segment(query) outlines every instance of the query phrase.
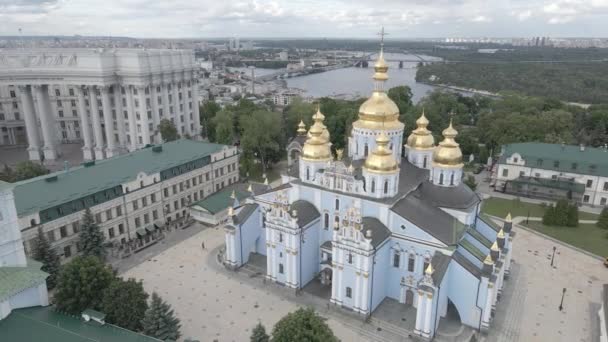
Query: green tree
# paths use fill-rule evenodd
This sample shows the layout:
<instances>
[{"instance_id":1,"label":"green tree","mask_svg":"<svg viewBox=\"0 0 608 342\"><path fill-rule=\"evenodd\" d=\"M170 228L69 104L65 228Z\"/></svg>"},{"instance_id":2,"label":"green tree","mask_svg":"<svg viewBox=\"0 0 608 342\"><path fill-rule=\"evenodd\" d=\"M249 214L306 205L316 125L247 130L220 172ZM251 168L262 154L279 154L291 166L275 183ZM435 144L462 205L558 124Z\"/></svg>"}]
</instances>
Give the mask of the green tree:
<instances>
[{"instance_id":1,"label":"green tree","mask_svg":"<svg viewBox=\"0 0 608 342\"><path fill-rule=\"evenodd\" d=\"M215 129L215 133L214 135L216 143L230 145L234 144L234 134L235 130L234 117L234 113L227 109L223 109L212 119Z\"/></svg>"},{"instance_id":2,"label":"green tree","mask_svg":"<svg viewBox=\"0 0 608 342\"><path fill-rule=\"evenodd\" d=\"M279 342L306 341L311 342L325 342L338 341L330 328L325 321L325 319L320 316L311 308L305 309L301 308L288 314L278 321L274 327L272 333L272 342Z\"/></svg>"},{"instance_id":3,"label":"green tree","mask_svg":"<svg viewBox=\"0 0 608 342\"><path fill-rule=\"evenodd\" d=\"M270 338L266 332L265 327L260 323L262 322L258 322L258 323L254 328L251 335L250 340L252 342L269 342Z\"/></svg>"},{"instance_id":4,"label":"green tree","mask_svg":"<svg viewBox=\"0 0 608 342\"><path fill-rule=\"evenodd\" d=\"M571 227L577 227L579 222L578 215L578 207L574 204L570 204L568 208L566 224L566 226Z\"/></svg>"},{"instance_id":5,"label":"green tree","mask_svg":"<svg viewBox=\"0 0 608 342\"><path fill-rule=\"evenodd\" d=\"M207 138L211 141L215 141L214 133L216 129L213 127L212 120L221 109L221 108L216 102L212 101L206 101L200 108L200 121L202 128L202 132L203 136Z\"/></svg>"},{"instance_id":6,"label":"green tree","mask_svg":"<svg viewBox=\"0 0 608 342\"><path fill-rule=\"evenodd\" d=\"M471 190L475 191L477 186L477 184L473 175L469 174L465 179L464 182Z\"/></svg>"},{"instance_id":7,"label":"green tree","mask_svg":"<svg viewBox=\"0 0 608 342\"><path fill-rule=\"evenodd\" d=\"M179 319L175 317L174 313L169 304L165 302L153 291L151 298L151 302L146 312L142 321L143 330L143 334L163 340L177 340L181 335L179 330L181 326Z\"/></svg>"},{"instance_id":8,"label":"green tree","mask_svg":"<svg viewBox=\"0 0 608 342\"><path fill-rule=\"evenodd\" d=\"M0 180L7 182L16 182L36 177L43 175L48 174L50 171L40 164L32 161L23 161L17 163L13 169L5 164L4 168L2 172L0 172Z\"/></svg>"},{"instance_id":9,"label":"green tree","mask_svg":"<svg viewBox=\"0 0 608 342\"><path fill-rule=\"evenodd\" d=\"M100 310L102 302L102 293L116 279L113 271L100 260L92 255L87 257L76 257L70 262L63 266L59 274L54 298L58 309L74 315L78 315L86 309L90 308Z\"/></svg>"},{"instance_id":10,"label":"green tree","mask_svg":"<svg viewBox=\"0 0 608 342\"><path fill-rule=\"evenodd\" d=\"M259 110L254 112L249 116L242 117L241 127L243 127L243 132L241 138L241 146L245 155L252 156L260 159L264 173L271 163L277 162L280 158L282 150L281 149L284 136L281 127L280 113Z\"/></svg>"},{"instance_id":11,"label":"green tree","mask_svg":"<svg viewBox=\"0 0 608 342\"><path fill-rule=\"evenodd\" d=\"M79 234L79 241L83 257L84 256L95 256L101 260L105 260L106 252L104 245L105 237L99 226L95 220L95 218L89 208L87 208L84 213L83 217L82 228Z\"/></svg>"},{"instance_id":12,"label":"green tree","mask_svg":"<svg viewBox=\"0 0 608 342\"><path fill-rule=\"evenodd\" d=\"M46 280L47 288L52 290L56 285L58 276L60 269L60 258L50 244L45 235L43 234L42 227L38 227L37 237L34 241L34 245L32 251L33 255L33 259L42 263L41 270L48 273L49 275Z\"/></svg>"},{"instance_id":13,"label":"green tree","mask_svg":"<svg viewBox=\"0 0 608 342\"><path fill-rule=\"evenodd\" d=\"M316 108L314 104L303 101L302 99L298 97L292 100L291 104L285 108L284 114L285 120L285 133L288 139L296 135L297 126L301 120L309 127L312 123L312 116L315 112Z\"/></svg>"},{"instance_id":14,"label":"green tree","mask_svg":"<svg viewBox=\"0 0 608 342\"><path fill-rule=\"evenodd\" d=\"M552 226L556 224L555 217L555 208L553 204L550 205L546 207L542 220L543 225L550 226Z\"/></svg>"},{"instance_id":15,"label":"green tree","mask_svg":"<svg viewBox=\"0 0 608 342\"><path fill-rule=\"evenodd\" d=\"M397 105L399 109L400 113L406 113L412 106L412 97L413 95L410 87L405 85L401 86L394 87L389 89L387 94Z\"/></svg>"},{"instance_id":16,"label":"green tree","mask_svg":"<svg viewBox=\"0 0 608 342\"><path fill-rule=\"evenodd\" d=\"M608 229L608 207L604 207L601 212L598 218L598 222L595 224L599 227L603 229Z\"/></svg>"},{"instance_id":17,"label":"green tree","mask_svg":"<svg viewBox=\"0 0 608 342\"><path fill-rule=\"evenodd\" d=\"M137 331L141 330L142 326L142 320L148 307L147 302L148 295L144 290L143 285L141 281L137 281L133 278L126 280L118 278L107 287L103 293L102 310L106 315L106 320L110 323L115 324L126 329Z\"/></svg>"},{"instance_id":18,"label":"green tree","mask_svg":"<svg viewBox=\"0 0 608 342\"><path fill-rule=\"evenodd\" d=\"M168 142L176 140L180 137L179 136L177 129L175 125L171 120L167 119L162 119L160 122L159 126L159 130L161 134L161 136L164 142Z\"/></svg>"},{"instance_id":19,"label":"green tree","mask_svg":"<svg viewBox=\"0 0 608 342\"><path fill-rule=\"evenodd\" d=\"M559 200L556 202L554 216L555 221L555 225L560 226L566 226L568 222L568 215L570 206L567 200Z\"/></svg>"}]
</instances>

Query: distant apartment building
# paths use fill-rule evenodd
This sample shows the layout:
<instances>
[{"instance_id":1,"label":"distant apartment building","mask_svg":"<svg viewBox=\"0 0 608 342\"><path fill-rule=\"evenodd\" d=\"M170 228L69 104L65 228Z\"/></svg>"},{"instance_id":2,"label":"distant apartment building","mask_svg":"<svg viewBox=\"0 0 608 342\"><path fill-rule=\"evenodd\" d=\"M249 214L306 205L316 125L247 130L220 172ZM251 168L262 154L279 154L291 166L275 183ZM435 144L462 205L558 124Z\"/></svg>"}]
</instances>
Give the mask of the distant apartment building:
<instances>
[{"instance_id":1,"label":"distant apartment building","mask_svg":"<svg viewBox=\"0 0 608 342\"><path fill-rule=\"evenodd\" d=\"M287 90L274 94L272 97L273 104L276 106L287 106L291 104L294 98L301 96L301 92L294 90Z\"/></svg>"},{"instance_id":2,"label":"distant apartment building","mask_svg":"<svg viewBox=\"0 0 608 342\"><path fill-rule=\"evenodd\" d=\"M521 196L552 200L564 198L587 205L596 206L608 206L608 148L598 148L579 146L539 143L517 143L503 146L503 150L496 169L495 180L495 190Z\"/></svg>"},{"instance_id":3,"label":"distant apartment building","mask_svg":"<svg viewBox=\"0 0 608 342\"><path fill-rule=\"evenodd\" d=\"M180 222L189 216L189 206L226 187L239 181L238 162L238 153L235 147L182 139L172 142L152 146L106 160L85 162L82 166L15 183L0 183L0 188L12 187L17 215L17 222L22 234L26 253L30 256L39 226L65 262L80 252L78 240L85 208L89 208L100 226L108 242L118 245L136 242L140 245L147 243L150 235L160 228Z\"/></svg>"},{"instance_id":4,"label":"distant apartment building","mask_svg":"<svg viewBox=\"0 0 608 342\"><path fill-rule=\"evenodd\" d=\"M59 143L84 142L83 155L86 160L103 159L138 149L150 144L161 143L161 136L158 127L161 119L172 120L180 134L195 137L200 135L197 77L199 66L195 63L193 51L187 50L106 49L7 49L0 51L0 145L28 144L29 159L53 161L61 155Z\"/></svg>"}]
</instances>

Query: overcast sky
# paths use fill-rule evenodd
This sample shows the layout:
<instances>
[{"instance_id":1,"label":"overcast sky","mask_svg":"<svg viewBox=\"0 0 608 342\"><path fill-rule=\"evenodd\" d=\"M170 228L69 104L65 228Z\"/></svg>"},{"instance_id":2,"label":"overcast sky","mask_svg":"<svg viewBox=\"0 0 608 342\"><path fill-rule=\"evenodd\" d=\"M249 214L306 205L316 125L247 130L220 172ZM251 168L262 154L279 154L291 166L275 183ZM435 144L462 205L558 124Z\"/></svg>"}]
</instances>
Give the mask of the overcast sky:
<instances>
[{"instance_id":1,"label":"overcast sky","mask_svg":"<svg viewBox=\"0 0 608 342\"><path fill-rule=\"evenodd\" d=\"M178 38L183 37L346 37L371 38L383 25L390 34L388 38L447 37L583 36L608 37L608 0L306 0L130 0L0 0L0 35L17 35L20 27L25 35L99 35Z\"/></svg>"}]
</instances>

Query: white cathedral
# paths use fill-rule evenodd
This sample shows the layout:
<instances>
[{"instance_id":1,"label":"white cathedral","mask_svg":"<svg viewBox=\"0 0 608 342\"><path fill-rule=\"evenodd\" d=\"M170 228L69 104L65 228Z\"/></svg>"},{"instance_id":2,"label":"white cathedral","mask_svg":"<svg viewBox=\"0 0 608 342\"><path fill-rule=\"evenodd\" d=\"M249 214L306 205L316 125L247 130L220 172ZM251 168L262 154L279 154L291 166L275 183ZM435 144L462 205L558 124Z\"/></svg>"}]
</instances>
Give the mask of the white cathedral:
<instances>
[{"instance_id":1,"label":"white cathedral","mask_svg":"<svg viewBox=\"0 0 608 342\"><path fill-rule=\"evenodd\" d=\"M327 290L326 298L335 305L370 316L386 298L390 298L416 310L414 334L429 339L434 337L441 318L447 315L449 307L457 312L462 324L480 330L488 329L510 267L513 234L509 215L502 227L480 213L481 199L462 182L462 153L455 139L458 133L451 125L443 131L443 141L436 145L423 112L416 127L402 147L404 124L399 122L399 109L384 91L388 68L382 50L374 67L374 90L370 98L360 106L358 120L353 123L346 156L340 150L333 157L323 115L319 110L313 117L314 122L308 131L301 121L296 138L287 146L291 167L280 186L252 196L241 203L235 200L225 231L226 250L224 263L235 269L254 260L265 259L266 279L298 290L314 283Z\"/></svg>"}]
</instances>

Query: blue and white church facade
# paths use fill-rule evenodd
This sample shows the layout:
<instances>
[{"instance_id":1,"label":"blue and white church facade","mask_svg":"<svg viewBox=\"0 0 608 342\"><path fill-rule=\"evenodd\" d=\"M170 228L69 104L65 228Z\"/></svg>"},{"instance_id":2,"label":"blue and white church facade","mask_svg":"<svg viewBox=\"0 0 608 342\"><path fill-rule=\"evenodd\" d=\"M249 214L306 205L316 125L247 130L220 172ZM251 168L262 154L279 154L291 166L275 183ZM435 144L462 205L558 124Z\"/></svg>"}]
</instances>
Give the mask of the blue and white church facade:
<instances>
[{"instance_id":1,"label":"blue and white church facade","mask_svg":"<svg viewBox=\"0 0 608 342\"><path fill-rule=\"evenodd\" d=\"M229 209L229 222L225 228L226 250L224 263L229 267L238 268L251 261L252 256L265 258L267 279L299 290L314 282L327 289L327 301L365 316L373 314L383 300L389 298L416 309L415 334L428 339L433 338L441 318L446 316L450 305L456 309L463 324L479 330L488 329L510 267L513 234L509 216L503 225L498 225L480 213L481 199L462 182L462 154L456 140L457 132L451 124L443 132L444 139L437 146L427 127L429 123L423 113L417 121L417 127L402 146L404 124L399 121L399 109L384 90L388 67L381 52L375 66L373 95L360 107L359 118L353 125L347 151L336 151L336 157L332 154L329 134L323 123L324 118L320 110L313 116L313 123L307 132L300 124L297 137L289 144L288 149L296 149L298 153L281 185L253 196Z\"/></svg>"}]
</instances>

